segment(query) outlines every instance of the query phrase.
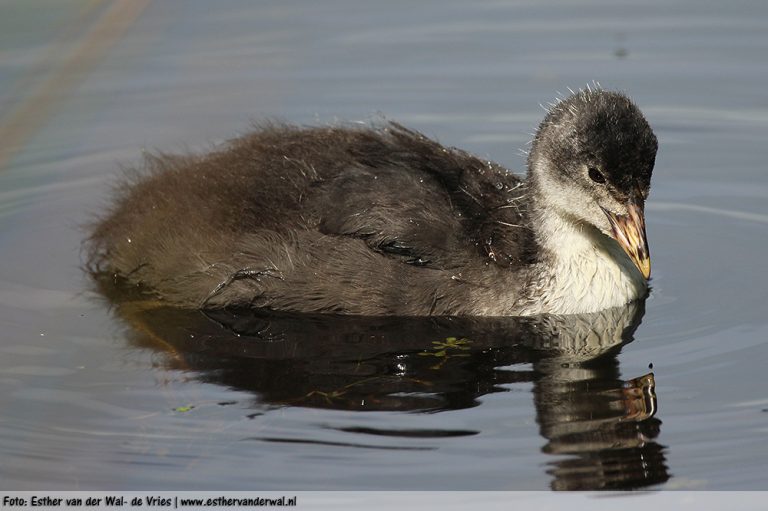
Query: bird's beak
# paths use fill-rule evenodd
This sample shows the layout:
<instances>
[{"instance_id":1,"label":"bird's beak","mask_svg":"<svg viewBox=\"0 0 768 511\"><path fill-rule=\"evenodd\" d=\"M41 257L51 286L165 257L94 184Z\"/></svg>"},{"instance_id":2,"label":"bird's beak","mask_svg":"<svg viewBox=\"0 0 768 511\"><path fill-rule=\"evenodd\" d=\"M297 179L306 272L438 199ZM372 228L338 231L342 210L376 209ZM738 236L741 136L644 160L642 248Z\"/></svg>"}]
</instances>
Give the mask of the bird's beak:
<instances>
[{"instance_id":1,"label":"bird's beak","mask_svg":"<svg viewBox=\"0 0 768 511\"><path fill-rule=\"evenodd\" d=\"M613 237L628 255L646 279L650 278L651 269L648 245L646 236L643 203L642 199L633 196L628 205L628 215L616 215L601 207L610 221Z\"/></svg>"}]
</instances>

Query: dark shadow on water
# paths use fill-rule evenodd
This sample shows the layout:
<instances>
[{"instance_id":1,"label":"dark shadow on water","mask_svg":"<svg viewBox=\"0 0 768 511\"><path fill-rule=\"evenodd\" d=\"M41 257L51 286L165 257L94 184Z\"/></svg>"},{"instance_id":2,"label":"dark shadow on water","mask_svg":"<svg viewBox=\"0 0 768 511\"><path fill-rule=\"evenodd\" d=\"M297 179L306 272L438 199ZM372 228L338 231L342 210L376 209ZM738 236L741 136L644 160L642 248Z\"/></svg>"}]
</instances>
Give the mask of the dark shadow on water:
<instances>
[{"instance_id":1,"label":"dark shadow on water","mask_svg":"<svg viewBox=\"0 0 768 511\"><path fill-rule=\"evenodd\" d=\"M660 431L653 373L626 381L621 378L617 356L622 346L631 341L645 309L642 303L589 315L528 318L373 318L295 315L258 311L220 311L207 313L157 307L146 301L113 301L117 315L131 326L128 336L133 345L165 353L164 364L170 369L186 371L198 380L254 393L254 409L263 409L264 405L312 407L364 411L394 411L432 413L478 406L481 395L508 391L506 384L532 382L536 419L546 443L542 451L554 455L545 470L552 476L552 489L636 489L664 482L669 478L664 448L655 441ZM371 426L340 429L349 433L394 437L431 438L465 437L483 433L471 430L380 429ZM345 447L370 447L353 442L338 442ZM281 438L260 438L264 441L281 442Z\"/></svg>"}]
</instances>

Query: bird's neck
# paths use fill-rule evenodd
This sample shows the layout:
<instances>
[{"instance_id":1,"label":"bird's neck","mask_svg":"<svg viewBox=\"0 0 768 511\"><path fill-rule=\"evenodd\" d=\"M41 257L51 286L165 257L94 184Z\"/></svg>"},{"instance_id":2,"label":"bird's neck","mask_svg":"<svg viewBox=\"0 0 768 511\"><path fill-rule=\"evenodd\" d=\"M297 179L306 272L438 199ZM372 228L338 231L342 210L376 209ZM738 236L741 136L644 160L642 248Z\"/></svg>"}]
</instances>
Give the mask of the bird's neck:
<instances>
[{"instance_id":1,"label":"bird's neck","mask_svg":"<svg viewBox=\"0 0 768 511\"><path fill-rule=\"evenodd\" d=\"M578 221L556 209L545 207L535 207L533 222L538 243L542 250L541 260L534 266L528 294L532 299L529 313L576 314L594 312L611 307L624 305L645 295L647 291L646 281L617 243L594 227Z\"/></svg>"}]
</instances>

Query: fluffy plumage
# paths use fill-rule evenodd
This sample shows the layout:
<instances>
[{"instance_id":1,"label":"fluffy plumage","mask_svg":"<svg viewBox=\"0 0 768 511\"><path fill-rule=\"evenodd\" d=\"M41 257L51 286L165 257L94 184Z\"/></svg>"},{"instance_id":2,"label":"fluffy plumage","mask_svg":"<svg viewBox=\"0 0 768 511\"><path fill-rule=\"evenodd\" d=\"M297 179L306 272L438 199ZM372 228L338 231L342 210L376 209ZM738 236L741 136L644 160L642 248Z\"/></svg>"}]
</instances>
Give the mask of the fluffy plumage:
<instances>
[{"instance_id":1,"label":"fluffy plumage","mask_svg":"<svg viewBox=\"0 0 768 511\"><path fill-rule=\"evenodd\" d=\"M583 91L556 105L541 125L532 147L527 181L498 165L448 147L395 123L373 128L359 126L303 128L280 124L266 125L206 156L149 156L142 173L120 186L112 209L95 227L89 239L89 266L94 273L140 289L179 307L219 308L232 305L295 311L374 315L502 315L587 312L625 303L645 293L645 281L612 238L600 206L617 211L636 188L647 192L655 151L655 138L640 112L621 94L599 91ZM606 186L596 192L582 176L585 162L605 168Z\"/></svg>"}]
</instances>

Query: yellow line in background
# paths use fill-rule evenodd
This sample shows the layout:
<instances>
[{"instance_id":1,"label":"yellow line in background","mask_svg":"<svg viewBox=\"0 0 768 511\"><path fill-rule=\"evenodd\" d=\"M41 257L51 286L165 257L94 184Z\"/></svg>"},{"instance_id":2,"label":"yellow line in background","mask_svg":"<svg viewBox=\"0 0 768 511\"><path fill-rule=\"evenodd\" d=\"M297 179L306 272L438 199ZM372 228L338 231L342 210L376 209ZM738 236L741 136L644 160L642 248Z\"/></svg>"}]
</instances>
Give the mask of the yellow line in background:
<instances>
[{"instance_id":1,"label":"yellow line in background","mask_svg":"<svg viewBox=\"0 0 768 511\"><path fill-rule=\"evenodd\" d=\"M61 59L61 55L63 51L61 42L75 40L79 34L84 32L86 27L91 23L91 18L93 18L104 0L87 0L79 10L78 14L71 20L63 24L50 39L50 42L45 49L44 55L36 62L26 68L24 73L17 77L9 87L5 95L10 102L23 98L26 92L34 88L36 82L40 81L46 75L56 68L57 64ZM3 111L0 109L0 124L2 121ZM2 55L2 48L0 48L0 58Z\"/></svg>"},{"instance_id":2,"label":"yellow line in background","mask_svg":"<svg viewBox=\"0 0 768 511\"><path fill-rule=\"evenodd\" d=\"M56 64L52 64L54 67L26 97L23 101L0 120L0 170L6 167L13 157L24 147L27 142L46 122L54 112L56 107L87 75L94 66L125 33L139 17L152 0L114 0L111 4L83 35L80 41L74 45L73 49Z\"/></svg>"}]
</instances>

